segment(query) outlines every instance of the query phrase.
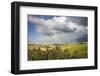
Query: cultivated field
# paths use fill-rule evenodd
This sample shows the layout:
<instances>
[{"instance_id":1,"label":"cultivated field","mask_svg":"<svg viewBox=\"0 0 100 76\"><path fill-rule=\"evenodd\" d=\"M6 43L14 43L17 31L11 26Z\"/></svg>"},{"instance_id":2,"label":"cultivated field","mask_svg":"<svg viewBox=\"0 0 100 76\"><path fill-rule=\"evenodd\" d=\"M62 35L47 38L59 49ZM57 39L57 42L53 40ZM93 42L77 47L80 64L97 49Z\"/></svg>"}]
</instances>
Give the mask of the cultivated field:
<instances>
[{"instance_id":1,"label":"cultivated field","mask_svg":"<svg viewBox=\"0 0 100 76\"><path fill-rule=\"evenodd\" d=\"M76 44L58 44L46 45L32 44L28 44L28 59L29 61L36 60L49 60L64 59L77 59L81 58L80 59L89 57L88 56L88 48L87 43L78 43Z\"/></svg>"}]
</instances>

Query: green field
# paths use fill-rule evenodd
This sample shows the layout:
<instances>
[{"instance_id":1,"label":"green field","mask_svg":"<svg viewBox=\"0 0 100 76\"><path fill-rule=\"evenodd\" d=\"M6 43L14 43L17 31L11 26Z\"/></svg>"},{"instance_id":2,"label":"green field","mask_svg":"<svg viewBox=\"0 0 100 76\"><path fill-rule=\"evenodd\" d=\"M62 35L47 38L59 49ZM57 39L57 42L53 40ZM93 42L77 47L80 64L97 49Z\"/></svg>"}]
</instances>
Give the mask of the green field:
<instances>
[{"instance_id":1,"label":"green field","mask_svg":"<svg viewBox=\"0 0 100 76\"><path fill-rule=\"evenodd\" d=\"M87 43L78 43L76 44L58 44L46 45L32 44L28 44L28 59L29 61L38 60L50 60L65 59L78 59L87 58L88 56L88 48Z\"/></svg>"}]
</instances>

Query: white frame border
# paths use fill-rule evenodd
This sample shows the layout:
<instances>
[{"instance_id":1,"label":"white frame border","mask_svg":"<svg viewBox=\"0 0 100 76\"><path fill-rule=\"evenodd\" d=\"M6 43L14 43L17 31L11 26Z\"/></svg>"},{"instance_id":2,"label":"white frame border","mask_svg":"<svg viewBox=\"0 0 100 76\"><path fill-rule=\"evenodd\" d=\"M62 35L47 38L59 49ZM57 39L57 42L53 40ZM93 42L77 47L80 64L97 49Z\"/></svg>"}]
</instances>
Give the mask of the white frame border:
<instances>
[{"instance_id":1,"label":"white frame border","mask_svg":"<svg viewBox=\"0 0 100 76\"><path fill-rule=\"evenodd\" d=\"M92 10L74 9L67 9L57 8L59 9L55 8L37 7L29 7L21 6L20 9L20 70L35 69L39 69L54 68L70 67L90 66L94 66L94 11ZM88 19L88 28L91 28L89 29L88 30L88 59L78 59L62 60L50 60L44 61L46 60L42 61L27 61L27 14L42 15L60 15L64 16L62 15L67 16L82 16L86 17L87 15Z\"/></svg>"}]
</instances>

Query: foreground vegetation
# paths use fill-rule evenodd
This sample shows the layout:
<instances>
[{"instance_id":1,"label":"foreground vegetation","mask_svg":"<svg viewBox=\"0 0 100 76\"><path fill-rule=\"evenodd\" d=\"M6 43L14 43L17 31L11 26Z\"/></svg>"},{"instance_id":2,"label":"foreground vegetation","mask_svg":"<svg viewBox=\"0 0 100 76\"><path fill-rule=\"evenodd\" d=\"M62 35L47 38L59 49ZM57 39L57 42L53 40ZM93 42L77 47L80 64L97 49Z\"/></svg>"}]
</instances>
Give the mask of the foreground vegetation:
<instances>
[{"instance_id":1,"label":"foreground vegetation","mask_svg":"<svg viewBox=\"0 0 100 76\"><path fill-rule=\"evenodd\" d=\"M36 60L49 60L64 59L72 59L87 58L88 56L88 51L87 50L88 46L87 48L87 43L79 43L77 44L65 44L57 45L59 44L45 45L40 45L32 44L28 44L28 59L29 61Z\"/></svg>"}]
</instances>

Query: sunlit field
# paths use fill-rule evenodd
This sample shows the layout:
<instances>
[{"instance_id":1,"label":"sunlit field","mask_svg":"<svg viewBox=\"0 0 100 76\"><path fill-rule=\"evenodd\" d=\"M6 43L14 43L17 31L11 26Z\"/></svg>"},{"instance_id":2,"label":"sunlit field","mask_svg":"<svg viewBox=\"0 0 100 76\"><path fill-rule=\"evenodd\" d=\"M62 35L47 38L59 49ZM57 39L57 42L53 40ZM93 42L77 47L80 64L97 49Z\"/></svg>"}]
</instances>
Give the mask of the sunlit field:
<instances>
[{"instance_id":1,"label":"sunlit field","mask_svg":"<svg viewBox=\"0 0 100 76\"><path fill-rule=\"evenodd\" d=\"M88 48L87 43L78 43L76 44L54 44L46 45L32 44L28 44L28 59L29 61L38 60L50 60L65 59L78 59L87 58L88 56Z\"/></svg>"}]
</instances>

